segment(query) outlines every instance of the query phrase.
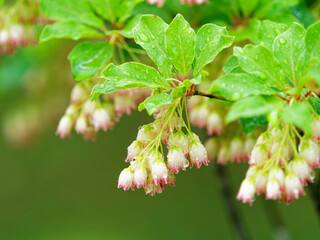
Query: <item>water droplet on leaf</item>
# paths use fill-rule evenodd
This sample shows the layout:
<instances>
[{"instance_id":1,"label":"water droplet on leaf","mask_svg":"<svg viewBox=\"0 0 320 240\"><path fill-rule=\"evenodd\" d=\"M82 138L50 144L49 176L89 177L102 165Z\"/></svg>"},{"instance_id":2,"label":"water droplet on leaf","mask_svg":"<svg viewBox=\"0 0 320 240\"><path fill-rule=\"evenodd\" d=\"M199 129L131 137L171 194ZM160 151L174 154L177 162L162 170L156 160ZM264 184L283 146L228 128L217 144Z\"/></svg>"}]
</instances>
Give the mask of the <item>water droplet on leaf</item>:
<instances>
[{"instance_id":1,"label":"water droplet on leaf","mask_svg":"<svg viewBox=\"0 0 320 240\"><path fill-rule=\"evenodd\" d=\"M281 44L285 44L286 42L286 40L285 39L281 37L279 40L279 41Z\"/></svg>"},{"instance_id":2,"label":"water droplet on leaf","mask_svg":"<svg viewBox=\"0 0 320 240\"><path fill-rule=\"evenodd\" d=\"M138 36L140 36L141 41L145 42L149 42L149 39L147 35L143 33L142 33Z\"/></svg>"}]
</instances>

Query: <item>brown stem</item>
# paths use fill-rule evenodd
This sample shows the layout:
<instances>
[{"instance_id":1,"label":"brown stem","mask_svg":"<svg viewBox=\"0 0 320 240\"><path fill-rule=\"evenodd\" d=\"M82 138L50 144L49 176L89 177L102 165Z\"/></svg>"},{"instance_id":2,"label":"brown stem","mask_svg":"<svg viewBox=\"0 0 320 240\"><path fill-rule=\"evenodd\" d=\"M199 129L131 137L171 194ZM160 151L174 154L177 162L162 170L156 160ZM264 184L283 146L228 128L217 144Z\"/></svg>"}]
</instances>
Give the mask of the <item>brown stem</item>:
<instances>
[{"instance_id":1,"label":"brown stem","mask_svg":"<svg viewBox=\"0 0 320 240\"><path fill-rule=\"evenodd\" d=\"M231 102L233 101L228 100L221 96L210 94L201 92L197 90L195 90L192 95L197 95L207 97L213 99L217 99L225 101Z\"/></svg>"}]
</instances>

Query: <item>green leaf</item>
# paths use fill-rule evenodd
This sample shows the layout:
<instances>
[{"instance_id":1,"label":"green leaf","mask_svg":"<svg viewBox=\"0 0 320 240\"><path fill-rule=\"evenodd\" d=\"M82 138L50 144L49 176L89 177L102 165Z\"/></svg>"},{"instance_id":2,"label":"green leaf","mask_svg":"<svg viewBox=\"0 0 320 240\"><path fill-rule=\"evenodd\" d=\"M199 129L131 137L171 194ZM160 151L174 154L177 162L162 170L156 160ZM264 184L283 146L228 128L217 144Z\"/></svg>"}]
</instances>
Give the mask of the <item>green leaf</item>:
<instances>
[{"instance_id":1,"label":"green leaf","mask_svg":"<svg viewBox=\"0 0 320 240\"><path fill-rule=\"evenodd\" d=\"M165 49L165 31L167 30L168 26L162 19L156 16L151 15L147 15L141 17L140 21L137 26L133 29L133 33L136 44L137 43L143 48L145 49L147 53L157 66L160 72L164 77L168 78L172 77L172 65L166 54Z\"/></svg>"},{"instance_id":2,"label":"green leaf","mask_svg":"<svg viewBox=\"0 0 320 240\"><path fill-rule=\"evenodd\" d=\"M167 55L177 70L185 76L187 76L188 71L189 71L194 60L195 54L195 34L194 30L190 27L189 23L185 20L181 14L178 14L173 20L166 31L165 47Z\"/></svg>"},{"instance_id":3,"label":"green leaf","mask_svg":"<svg viewBox=\"0 0 320 240\"><path fill-rule=\"evenodd\" d=\"M281 68L278 62L275 60L271 51L265 47L260 45L252 46L254 45L246 45L246 48L234 47L234 54L238 59L240 67L247 72L256 77L261 79L270 86L274 86L281 87L285 86L286 84Z\"/></svg>"},{"instance_id":4,"label":"green leaf","mask_svg":"<svg viewBox=\"0 0 320 240\"><path fill-rule=\"evenodd\" d=\"M312 58L318 58L320 61L320 21L318 21L310 26L307 30L306 33L305 41Z\"/></svg>"},{"instance_id":5,"label":"green leaf","mask_svg":"<svg viewBox=\"0 0 320 240\"><path fill-rule=\"evenodd\" d=\"M260 96L250 96L246 98L240 100L234 103L231 107L226 118L226 122L228 123L237 119L242 118L251 118L267 114L277 107L280 103L281 103L279 99L273 96L264 96L258 95Z\"/></svg>"},{"instance_id":6,"label":"green leaf","mask_svg":"<svg viewBox=\"0 0 320 240\"><path fill-rule=\"evenodd\" d=\"M235 68L240 67L239 64L238 58L237 57L233 55L234 56L231 56L225 64L223 68L223 69L225 73L229 73Z\"/></svg>"},{"instance_id":7,"label":"green leaf","mask_svg":"<svg viewBox=\"0 0 320 240\"><path fill-rule=\"evenodd\" d=\"M122 23L132 15L132 11L136 5L142 2L144 0L89 0L97 13L101 16L110 21L113 23L121 24Z\"/></svg>"},{"instance_id":8,"label":"green leaf","mask_svg":"<svg viewBox=\"0 0 320 240\"><path fill-rule=\"evenodd\" d=\"M273 50L274 54L285 74L287 78L288 78L295 84L297 84L298 80L304 75L307 69L309 62L309 55L306 51L306 47L304 39L305 33L305 29L300 25L294 22L291 27L285 32L277 36L274 41L273 46Z\"/></svg>"},{"instance_id":9,"label":"green leaf","mask_svg":"<svg viewBox=\"0 0 320 240\"><path fill-rule=\"evenodd\" d=\"M212 24L207 24L202 26L197 33L196 38L196 57L195 61L194 74L198 74L201 69L206 65L211 62L212 62L219 52L228 47L232 44L234 40L234 36L228 36L228 31L227 33L226 27L222 27Z\"/></svg>"},{"instance_id":10,"label":"green leaf","mask_svg":"<svg viewBox=\"0 0 320 240\"><path fill-rule=\"evenodd\" d=\"M274 90L266 85L264 82L247 74L242 73L238 74L230 73L232 74L227 74L214 81L211 87L210 92L216 94L220 94L224 97L229 100L236 100L251 95L272 95L274 92Z\"/></svg>"},{"instance_id":11,"label":"green leaf","mask_svg":"<svg viewBox=\"0 0 320 240\"><path fill-rule=\"evenodd\" d=\"M275 37L289 29L288 26L286 24L274 22L269 20L266 20L258 22L258 26L257 41L255 41L256 44L260 44L260 43L267 48L271 50L272 50L272 47Z\"/></svg>"},{"instance_id":12,"label":"green leaf","mask_svg":"<svg viewBox=\"0 0 320 240\"><path fill-rule=\"evenodd\" d=\"M320 99L318 97L314 97L312 96L308 98L308 101L313 108L317 113L319 116L320 114Z\"/></svg>"},{"instance_id":13,"label":"green leaf","mask_svg":"<svg viewBox=\"0 0 320 240\"><path fill-rule=\"evenodd\" d=\"M53 0L55 1L49 0L40 0L41 8L44 14L48 17L55 20L69 20L77 22L94 27L99 28L104 28L104 23L100 18L96 16L88 0Z\"/></svg>"},{"instance_id":14,"label":"green leaf","mask_svg":"<svg viewBox=\"0 0 320 240\"><path fill-rule=\"evenodd\" d=\"M152 90L161 89L170 89L171 87L167 81L153 68L139 63L130 62L117 66L113 64L109 64L107 68L106 68L99 77L107 79L104 83L96 85L93 89L91 95L91 100L103 93L108 94L112 92L117 90L121 90L133 88L142 88L147 87Z\"/></svg>"},{"instance_id":15,"label":"green leaf","mask_svg":"<svg viewBox=\"0 0 320 240\"><path fill-rule=\"evenodd\" d=\"M266 116L262 115L260 116L258 116L250 118L240 118L240 122L243 130L246 134L248 134L253 131L256 127L261 126L267 126L268 122Z\"/></svg>"},{"instance_id":16,"label":"green leaf","mask_svg":"<svg viewBox=\"0 0 320 240\"><path fill-rule=\"evenodd\" d=\"M68 57L71 63L73 76L76 81L87 79L96 75L98 71L106 61L107 61L112 57L113 47L107 42L89 43L91 42L84 42L77 45L70 53Z\"/></svg>"},{"instance_id":17,"label":"green leaf","mask_svg":"<svg viewBox=\"0 0 320 240\"><path fill-rule=\"evenodd\" d=\"M103 34L94 29L74 21L62 21L51 25L46 25L42 31L40 37L40 42L44 42L49 40L53 38L62 38L67 39L78 40L82 38L100 38L104 36Z\"/></svg>"},{"instance_id":18,"label":"green leaf","mask_svg":"<svg viewBox=\"0 0 320 240\"><path fill-rule=\"evenodd\" d=\"M136 16L128 20L125 24L123 28L123 29L116 31L125 37L127 38L131 38L135 37L133 35L133 31L134 27L138 24L141 18L141 15L136 15Z\"/></svg>"},{"instance_id":19,"label":"green leaf","mask_svg":"<svg viewBox=\"0 0 320 240\"><path fill-rule=\"evenodd\" d=\"M309 73L309 76L313 79L314 79L317 84L320 85L320 59L313 59L310 64L311 65Z\"/></svg>"},{"instance_id":20,"label":"green leaf","mask_svg":"<svg viewBox=\"0 0 320 240\"><path fill-rule=\"evenodd\" d=\"M290 122L298 127L303 130L305 134L310 135L311 133L312 113L309 108L306 102L295 102L290 106L286 108L280 113L284 120L288 122Z\"/></svg>"},{"instance_id":21,"label":"green leaf","mask_svg":"<svg viewBox=\"0 0 320 240\"><path fill-rule=\"evenodd\" d=\"M146 109L149 115L151 115L157 110L161 107L169 104L173 101L172 96L166 93L162 93L160 94L151 96L147 98L139 105L138 110L141 111L144 109Z\"/></svg>"}]
</instances>

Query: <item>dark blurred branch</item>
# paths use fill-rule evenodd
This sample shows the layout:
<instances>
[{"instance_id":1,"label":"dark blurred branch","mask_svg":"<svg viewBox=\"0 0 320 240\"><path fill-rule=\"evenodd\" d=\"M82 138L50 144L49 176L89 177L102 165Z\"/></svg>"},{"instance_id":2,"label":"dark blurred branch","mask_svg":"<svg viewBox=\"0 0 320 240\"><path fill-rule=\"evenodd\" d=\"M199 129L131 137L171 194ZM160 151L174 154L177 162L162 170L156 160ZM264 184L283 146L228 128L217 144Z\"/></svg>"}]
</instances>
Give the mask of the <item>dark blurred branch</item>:
<instances>
[{"instance_id":1,"label":"dark blurred branch","mask_svg":"<svg viewBox=\"0 0 320 240\"><path fill-rule=\"evenodd\" d=\"M230 102L230 101L221 96L210 94L201 92L197 90L195 90L193 94L193 95L197 95L207 97L213 99L217 99Z\"/></svg>"},{"instance_id":2,"label":"dark blurred branch","mask_svg":"<svg viewBox=\"0 0 320 240\"><path fill-rule=\"evenodd\" d=\"M224 166L217 164L214 168L217 175L220 183L221 189L227 208L230 217L234 227L237 237L236 239L246 240L249 239L249 238L243 223L240 218L239 214L235 205L235 197L232 192L231 187L230 181Z\"/></svg>"}]
</instances>

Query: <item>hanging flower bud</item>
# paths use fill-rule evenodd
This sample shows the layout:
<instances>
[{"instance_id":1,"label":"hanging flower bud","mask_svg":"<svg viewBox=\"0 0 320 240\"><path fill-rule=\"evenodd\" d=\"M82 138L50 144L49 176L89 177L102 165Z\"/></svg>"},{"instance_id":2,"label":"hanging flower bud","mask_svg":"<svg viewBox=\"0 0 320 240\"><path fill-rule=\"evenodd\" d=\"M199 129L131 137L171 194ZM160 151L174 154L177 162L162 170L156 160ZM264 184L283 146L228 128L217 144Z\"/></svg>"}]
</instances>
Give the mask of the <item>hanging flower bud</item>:
<instances>
[{"instance_id":1,"label":"hanging flower bud","mask_svg":"<svg viewBox=\"0 0 320 240\"><path fill-rule=\"evenodd\" d=\"M254 200L254 196L256 191L256 188L253 180L249 178L245 178L242 182L238 193L237 195L237 199L242 201L244 203L248 203L251 205Z\"/></svg>"},{"instance_id":2,"label":"hanging flower bud","mask_svg":"<svg viewBox=\"0 0 320 240\"><path fill-rule=\"evenodd\" d=\"M162 179L166 184L168 181L168 170L163 160L159 158L157 159L156 159L152 166L151 172L152 174L152 182L156 185L158 185Z\"/></svg>"},{"instance_id":3,"label":"hanging flower bud","mask_svg":"<svg viewBox=\"0 0 320 240\"><path fill-rule=\"evenodd\" d=\"M161 184L155 185L150 177L149 177L147 181L146 187L144 189L147 195L148 193L150 196L154 196L156 192L160 194L161 192L162 194L162 189L160 185Z\"/></svg>"},{"instance_id":4,"label":"hanging flower bud","mask_svg":"<svg viewBox=\"0 0 320 240\"><path fill-rule=\"evenodd\" d=\"M220 135L223 129L223 120L221 116L216 112L212 112L208 117L207 124L207 129L208 135L211 135L215 133L215 134Z\"/></svg>"},{"instance_id":5,"label":"hanging flower bud","mask_svg":"<svg viewBox=\"0 0 320 240\"><path fill-rule=\"evenodd\" d=\"M189 147L189 154L191 162L191 168L194 163L199 169L202 163L206 165L208 165L208 161L207 152L205 148L201 143L197 141L193 141Z\"/></svg>"},{"instance_id":6,"label":"hanging flower bud","mask_svg":"<svg viewBox=\"0 0 320 240\"><path fill-rule=\"evenodd\" d=\"M83 113L85 117L92 116L96 108L96 101L87 100L84 104L83 107Z\"/></svg>"},{"instance_id":7,"label":"hanging flower bud","mask_svg":"<svg viewBox=\"0 0 320 240\"><path fill-rule=\"evenodd\" d=\"M306 180L312 181L313 180L311 176L312 176L312 170L309 166L307 161L299 157L297 157L295 158L289 162L289 167L290 171L294 173L300 180L304 185L306 184Z\"/></svg>"},{"instance_id":8,"label":"hanging flower bud","mask_svg":"<svg viewBox=\"0 0 320 240\"><path fill-rule=\"evenodd\" d=\"M88 124L86 118L82 114L77 118L76 122L75 129L78 134L83 134L87 131L88 127Z\"/></svg>"},{"instance_id":9,"label":"hanging flower bud","mask_svg":"<svg viewBox=\"0 0 320 240\"><path fill-rule=\"evenodd\" d=\"M170 149L174 144L177 148L179 148L186 156L188 153L188 140L184 133L181 130L175 133L176 134L171 134L169 138L168 145Z\"/></svg>"},{"instance_id":10,"label":"hanging flower bud","mask_svg":"<svg viewBox=\"0 0 320 240\"><path fill-rule=\"evenodd\" d=\"M155 150L156 151L151 151L146 158L148 162L148 167L151 171L153 163L159 158L162 161L164 161L164 157L163 156L159 151Z\"/></svg>"},{"instance_id":11,"label":"hanging flower bud","mask_svg":"<svg viewBox=\"0 0 320 240\"><path fill-rule=\"evenodd\" d=\"M137 135L137 140L142 142L144 146L145 145L146 145L154 139L153 127L145 126L144 126L140 128Z\"/></svg>"},{"instance_id":12,"label":"hanging flower bud","mask_svg":"<svg viewBox=\"0 0 320 240\"><path fill-rule=\"evenodd\" d=\"M252 152L255 145L256 141L253 137L248 137L245 142L244 147L244 157L243 155L244 160L249 160L251 155L251 151Z\"/></svg>"},{"instance_id":13,"label":"hanging flower bud","mask_svg":"<svg viewBox=\"0 0 320 240\"><path fill-rule=\"evenodd\" d=\"M140 188L142 185L145 189L146 186L147 178L147 173L146 169L142 166L140 166L134 173L134 184L138 187L136 188Z\"/></svg>"},{"instance_id":14,"label":"hanging flower bud","mask_svg":"<svg viewBox=\"0 0 320 240\"><path fill-rule=\"evenodd\" d=\"M132 187L133 179L133 174L130 168L125 168L120 174L118 181L118 188L120 188L122 187L125 191Z\"/></svg>"},{"instance_id":15,"label":"hanging flower bud","mask_svg":"<svg viewBox=\"0 0 320 240\"><path fill-rule=\"evenodd\" d=\"M190 122L195 125L202 128L203 127L207 125L208 118L209 114L209 109L207 105L206 104L202 104L202 105L192 111L190 117Z\"/></svg>"},{"instance_id":16,"label":"hanging flower bud","mask_svg":"<svg viewBox=\"0 0 320 240\"><path fill-rule=\"evenodd\" d=\"M89 95L85 88L80 84L76 84L73 88L71 92L70 103L73 104L78 102L82 102L88 99Z\"/></svg>"},{"instance_id":17,"label":"hanging flower bud","mask_svg":"<svg viewBox=\"0 0 320 240\"><path fill-rule=\"evenodd\" d=\"M185 170L189 165L189 163L181 149L175 146L174 146L169 150L167 158L168 160L167 164L168 168L168 169L174 171L174 173L178 173L180 169L181 169Z\"/></svg>"},{"instance_id":18,"label":"hanging flower bud","mask_svg":"<svg viewBox=\"0 0 320 240\"><path fill-rule=\"evenodd\" d=\"M200 5L204 3L206 3L209 1L207 0L180 0L182 4L186 4L186 3L190 5L196 4Z\"/></svg>"},{"instance_id":19,"label":"hanging flower bud","mask_svg":"<svg viewBox=\"0 0 320 240\"><path fill-rule=\"evenodd\" d=\"M255 177L255 182L257 194L259 195L266 192L266 188L268 181L268 174L263 172L264 171L258 171Z\"/></svg>"},{"instance_id":20,"label":"hanging flower bud","mask_svg":"<svg viewBox=\"0 0 320 240\"><path fill-rule=\"evenodd\" d=\"M268 177L269 182L272 179L276 179L280 186L283 191L284 185L284 177L285 179L284 170L283 172L282 168L278 167L273 167L270 171Z\"/></svg>"},{"instance_id":21,"label":"hanging flower bud","mask_svg":"<svg viewBox=\"0 0 320 240\"><path fill-rule=\"evenodd\" d=\"M130 95L126 94L122 95L124 96L117 95L115 96L114 101L114 105L116 112L117 116L122 116L124 112L125 113L129 115L131 113L131 109L136 109L136 105L134 101Z\"/></svg>"},{"instance_id":22,"label":"hanging flower bud","mask_svg":"<svg viewBox=\"0 0 320 240\"><path fill-rule=\"evenodd\" d=\"M287 204L290 203L291 199L295 199L294 200L298 199L299 195L305 195L303 188L299 179L296 175L292 174L288 174L285 178L285 200Z\"/></svg>"},{"instance_id":23,"label":"hanging flower bud","mask_svg":"<svg viewBox=\"0 0 320 240\"><path fill-rule=\"evenodd\" d=\"M250 165L258 165L264 162L268 159L268 153L265 147L265 145L260 144L258 145L256 144L252 151L251 156L249 162Z\"/></svg>"},{"instance_id":24,"label":"hanging flower bud","mask_svg":"<svg viewBox=\"0 0 320 240\"><path fill-rule=\"evenodd\" d=\"M320 140L320 117L314 117L313 121L311 127L312 125L312 136L315 141L319 142Z\"/></svg>"},{"instance_id":25,"label":"hanging flower bud","mask_svg":"<svg viewBox=\"0 0 320 240\"><path fill-rule=\"evenodd\" d=\"M228 162L230 158L230 154L229 145L227 144L222 144L222 146L219 151L218 154L217 158L217 162L222 165L224 165Z\"/></svg>"},{"instance_id":26,"label":"hanging flower bud","mask_svg":"<svg viewBox=\"0 0 320 240\"><path fill-rule=\"evenodd\" d=\"M230 159L232 162L236 162L238 163L240 162L243 155L244 145L242 139L238 138L235 138L231 140L230 145Z\"/></svg>"},{"instance_id":27,"label":"hanging flower bud","mask_svg":"<svg viewBox=\"0 0 320 240\"><path fill-rule=\"evenodd\" d=\"M281 197L281 194L280 185L276 178L272 178L268 180L268 182L266 190L266 199L271 199L275 200Z\"/></svg>"},{"instance_id":28,"label":"hanging flower bud","mask_svg":"<svg viewBox=\"0 0 320 240\"><path fill-rule=\"evenodd\" d=\"M139 155L143 148L141 143L138 141L133 141L129 147L127 148L128 152L126 162L129 162L133 160Z\"/></svg>"},{"instance_id":29,"label":"hanging flower bud","mask_svg":"<svg viewBox=\"0 0 320 240\"><path fill-rule=\"evenodd\" d=\"M301 158L305 159L308 163L310 167L320 167L320 161L319 148L316 142L315 142L311 139L309 139L303 138L300 143L299 148L299 154Z\"/></svg>"},{"instance_id":30,"label":"hanging flower bud","mask_svg":"<svg viewBox=\"0 0 320 240\"><path fill-rule=\"evenodd\" d=\"M165 0L148 0L146 1L150 4L155 4L159 7L162 7L164 4Z\"/></svg>"},{"instance_id":31,"label":"hanging flower bud","mask_svg":"<svg viewBox=\"0 0 320 240\"><path fill-rule=\"evenodd\" d=\"M217 139L213 137L209 139L205 142L205 145L204 145L207 151L209 160L213 162L217 156L218 154L219 149L219 145Z\"/></svg>"},{"instance_id":32,"label":"hanging flower bud","mask_svg":"<svg viewBox=\"0 0 320 240\"><path fill-rule=\"evenodd\" d=\"M60 120L56 133L58 135L62 138L63 138L67 137L70 133L73 125L73 120L71 116L69 115L64 115Z\"/></svg>"},{"instance_id":33,"label":"hanging flower bud","mask_svg":"<svg viewBox=\"0 0 320 240\"><path fill-rule=\"evenodd\" d=\"M110 114L106 108L102 107L97 107L94 112L93 117L93 124L96 131L98 131L101 129L105 131L108 129L111 129L113 126L112 120Z\"/></svg>"},{"instance_id":34,"label":"hanging flower bud","mask_svg":"<svg viewBox=\"0 0 320 240\"><path fill-rule=\"evenodd\" d=\"M171 186L175 186L175 175L171 170L168 174L168 182Z\"/></svg>"}]
</instances>

